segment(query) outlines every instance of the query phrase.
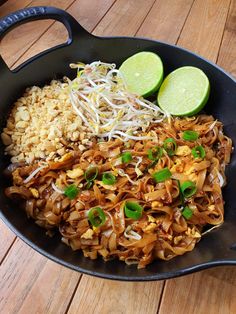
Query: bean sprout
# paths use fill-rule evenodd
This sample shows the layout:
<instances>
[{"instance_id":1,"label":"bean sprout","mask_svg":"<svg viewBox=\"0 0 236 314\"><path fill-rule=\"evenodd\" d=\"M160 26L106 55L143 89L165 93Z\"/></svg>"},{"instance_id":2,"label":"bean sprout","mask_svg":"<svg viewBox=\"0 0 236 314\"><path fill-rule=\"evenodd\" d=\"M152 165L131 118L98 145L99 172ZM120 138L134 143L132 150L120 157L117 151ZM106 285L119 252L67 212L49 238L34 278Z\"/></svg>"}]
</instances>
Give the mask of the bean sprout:
<instances>
[{"instance_id":1,"label":"bean sprout","mask_svg":"<svg viewBox=\"0 0 236 314\"><path fill-rule=\"evenodd\" d=\"M152 136L135 136L141 129L144 133L151 123L155 123L163 121L167 116L158 106L147 100L137 95L133 94L128 91L121 72L116 68L115 64L105 63L98 61L86 65L81 63L77 64L72 64L71 67L78 70L77 77L69 83L70 98L72 106L76 113L80 116L87 127L92 131L95 136L111 139L118 138L125 140L134 139L132 140L152 139Z\"/></svg>"}]
</instances>

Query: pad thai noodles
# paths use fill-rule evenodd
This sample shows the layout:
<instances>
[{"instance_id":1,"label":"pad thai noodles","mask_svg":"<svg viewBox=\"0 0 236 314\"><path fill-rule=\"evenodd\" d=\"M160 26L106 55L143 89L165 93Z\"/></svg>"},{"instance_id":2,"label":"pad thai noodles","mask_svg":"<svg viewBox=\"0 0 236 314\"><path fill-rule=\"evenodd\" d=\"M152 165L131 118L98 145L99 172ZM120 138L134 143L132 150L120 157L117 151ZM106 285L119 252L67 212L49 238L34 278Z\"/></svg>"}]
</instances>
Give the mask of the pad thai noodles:
<instances>
[{"instance_id":1,"label":"pad thai noodles","mask_svg":"<svg viewBox=\"0 0 236 314\"><path fill-rule=\"evenodd\" d=\"M203 114L187 118L170 117L153 104L139 97L128 94L124 87L120 93L112 96L111 92L121 79L118 75L115 83L110 71L114 74L117 70L112 67L101 76L91 78L91 69L83 70L75 81L69 81L68 96L71 100L71 105L83 121L93 132L89 146L84 150L66 147L66 153L53 160L37 158L30 163L21 160L11 164L6 171L12 177L12 185L5 190L7 197L16 200L20 199L29 218L33 219L39 226L45 228L51 237L58 230L63 242L74 250L82 250L85 257L96 259L99 255L106 261L116 258L128 264L137 264L139 268L143 268L155 259L167 260L193 250L196 244L205 233L221 225L224 220L224 203L221 189L226 184L225 167L230 161L232 146L231 139L224 135L222 123L211 116ZM79 80L84 72L86 76ZM103 98L101 106L100 98Z\"/></svg>"}]
</instances>

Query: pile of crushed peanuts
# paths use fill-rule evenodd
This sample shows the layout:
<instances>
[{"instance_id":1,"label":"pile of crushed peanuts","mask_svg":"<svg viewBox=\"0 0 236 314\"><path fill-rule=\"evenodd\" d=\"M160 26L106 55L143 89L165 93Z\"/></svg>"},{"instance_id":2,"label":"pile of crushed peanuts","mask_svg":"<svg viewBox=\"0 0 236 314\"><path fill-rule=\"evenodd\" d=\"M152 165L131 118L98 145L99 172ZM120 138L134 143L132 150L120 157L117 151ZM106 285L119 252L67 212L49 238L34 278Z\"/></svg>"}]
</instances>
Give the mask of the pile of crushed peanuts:
<instances>
[{"instance_id":1,"label":"pile of crushed peanuts","mask_svg":"<svg viewBox=\"0 0 236 314\"><path fill-rule=\"evenodd\" d=\"M23 162L31 163L38 159L52 160L58 158L66 153L71 149L83 151L92 144L90 140L92 137L91 130L84 126L82 120L74 111L70 101L68 83L54 80L50 84L41 88L36 86L27 89L21 98L16 101L8 118L6 126L1 135L2 142L6 146L5 153L11 156L11 162Z\"/></svg>"}]
</instances>

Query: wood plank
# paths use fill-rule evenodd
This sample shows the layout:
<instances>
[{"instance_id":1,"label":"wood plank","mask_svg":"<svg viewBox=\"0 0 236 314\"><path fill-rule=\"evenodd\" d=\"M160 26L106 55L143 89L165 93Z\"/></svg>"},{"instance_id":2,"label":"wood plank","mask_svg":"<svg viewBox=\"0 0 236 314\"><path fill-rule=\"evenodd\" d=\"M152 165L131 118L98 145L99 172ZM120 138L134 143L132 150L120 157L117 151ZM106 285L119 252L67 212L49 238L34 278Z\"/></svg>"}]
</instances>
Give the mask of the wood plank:
<instances>
[{"instance_id":1,"label":"wood plank","mask_svg":"<svg viewBox=\"0 0 236 314\"><path fill-rule=\"evenodd\" d=\"M4 4L7 0L0 0L0 6Z\"/></svg>"},{"instance_id":2,"label":"wood plank","mask_svg":"<svg viewBox=\"0 0 236 314\"><path fill-rule=\"evenodd\" d=\"M236 2L235 0L231 2L231 4L228 16L224 33L220 51L219 54L217 63L222 67L229 72L236 78L236 61L235 63L236 55Z\"/></svg>"},{"instance_id":3,"label":"wood plank","mask_svg":"<svg viewBox=\"0 0 236 314\"><path fill-rule=\"evenodd\" d=\"M48 260L38 278L35 283L29 291L23 303L21 308L19 309L18 314L33 313L54 313L61 314L65 313L71 298L79 280L82 275L78 273Z\"/></svg>"},{"instance_id":4,"label":"wood plank","mask_svg":"<svg viewBox=\"0 0 236 314\"><path fill-rule=\"evenodd\" d=\"M122 36L134 36L138 29L141 25L155 1L156 0L117 0L108 13L102 20L96 28L94 32L95 35L109 36L113 36L117 35Z\"/></svg>"},{"instance_id":5,"label":"wood plank","mask_svg":"<svg viewBox=\"0 0 236 314\"><path fill-rule=\"evenodd\" d=\"M163 282L148 282L144 283L136 282L121 282L101 279L83 275L78 288L69 309L68 314L82 313L91 314L95 313L100 314L132 313L139 314L147 313L149 314L156 313L157 308L162 289Z\"/></svg>"},{"instance_id":6,"label":"wood plank","mask_svg":"<svg viewBox=\"0 0 236 314\"><path fill-rule=\"evenodd\" d=\"M15 236L10 230L3 222L0 218L0 265L3 258L4 258L11 245L15 238Z\"/></svg>"},{"instance_id":7,"label":"wood plank","mask_svg":"<svg viewBox=\"0 0 236 314\"><path fill-rule=\"evenodd\" d=\"M116 0L78 0L80 1L75 1L67 11L75 17L87 30L91 32L97 24L102 18L106 13L115 1ZM60 44L67 41L68 34L64 26L60 23L56 22L23 56L19 59L15 65L16 66L20 65L21 63L40 52ZM35 27L34 32L38 31Z\"/></svg>"},{"instance_id":8,"label":"wood plank","mask_svg":"<svg viewBox=\"0 0 236 314\"><path fill-rule=\"evenodd\" d=\"M38 277L44 266L47 260L22 242L18 238L10 251L8 255L1 266L0 271L0 313L17 313L22 304L24 299Z\"/></svg>"},{"instance_id":9,"label":"wood plank","mask_svg":"<svg viewBox=\"0 0 236 314\"><path fill-rule=\"evenodd\" d=\"M14 29L4 37L1 43L1 54L6 63L10 66L36 41L54 22L53 20L44 20L40 21L36 21L27 23L28 24L21 25ZM30 6L46 5L55 6L65 9L74 1L72 0L35 0L30 2Z\"/></svg>"},{"instance_id":10,"label":"wood plank","mask_svg":"<svg viewBox=\"0 0 236 314\"><path fill-rule=\"evenodd\" d=\"M171 313L180 314L184 313L199 314L226 314L235 313L236 305L235 290L236 292L236 269L232 267L220 267L212 270L203 271L199 273L167 281L159 313L162 314Z\"/></svg>"},{"instance_id":11,"label":"wood plank","mask_svg":"<svg viewBox=\"0 0 236 314\"><path fill-rule=\"evenodd\" d=\"M181 33L180 37L177 44L195 52L212 61L216 61L224 29L228 11L230 0L220 0L216 1L210 0L196 0L193 5L187 20Z\"/></svg>"},{"instance_id":12,"label":"wood plank","mask_svg":"<svg viewBox=\"0 0 236 314\"><path fill-rule=\"evenodd\" d=\"M177 41L178 37L193 3L193 0L181 0L177 1L167 0L157 0L145 20L141 27L138 31L136 35L142 37L146 37L162 41L168 42L173 44Z\"/></svg>"},{"instance_id":13,"label":"wood plank","mask_svg":"<svg viewBox=\"0 0 236 314\"><path fill-rule=\"evenodd\" d=\"M8 0L1 6L0 11L0 18L1 18L16 10L18 10L27 6L33 1L31 0L20 0L22 1L16 0Z\"/></svg>"},{"instance_id":14,"label":"wood plank","mask_svg":"<svg viewBox=\"0 0 236 314\"><path fill-rule=\"evenodd\" d=\"M0 313L64 313L79 279L80 275L77 273L50 261L35 251L18 239L17 240L4 261L0 270Z\"/></svg>"}]
</instances>

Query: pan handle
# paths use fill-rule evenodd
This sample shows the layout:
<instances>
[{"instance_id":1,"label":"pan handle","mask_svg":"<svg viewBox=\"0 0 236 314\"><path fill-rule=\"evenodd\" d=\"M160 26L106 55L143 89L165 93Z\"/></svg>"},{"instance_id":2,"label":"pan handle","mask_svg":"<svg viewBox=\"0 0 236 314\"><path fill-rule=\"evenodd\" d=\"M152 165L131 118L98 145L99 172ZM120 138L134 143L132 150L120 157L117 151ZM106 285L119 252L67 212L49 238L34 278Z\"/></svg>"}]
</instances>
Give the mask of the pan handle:
<instances>
[{"instance_id":1,"label":"pan handle","mask_svg":"<svg viewBox=\"0 0 236 314\"><path fill-rule=\"evenodd\" d=\"M75 40L82 37L91 37L92 35L88 32L79 24L75 18L65 11L54 7L39 6L37 7L31 7L25 8L10 14L0 19L0 40L5 36L7 32L16 27L24 23L37 20L48 19L53 19L63 23L67 30L69 35L69 39L65 45L65 46L71 44ZM8 68L1 56L0 57L0 69L2 66Z\"/></svg>"}]
</instances>

